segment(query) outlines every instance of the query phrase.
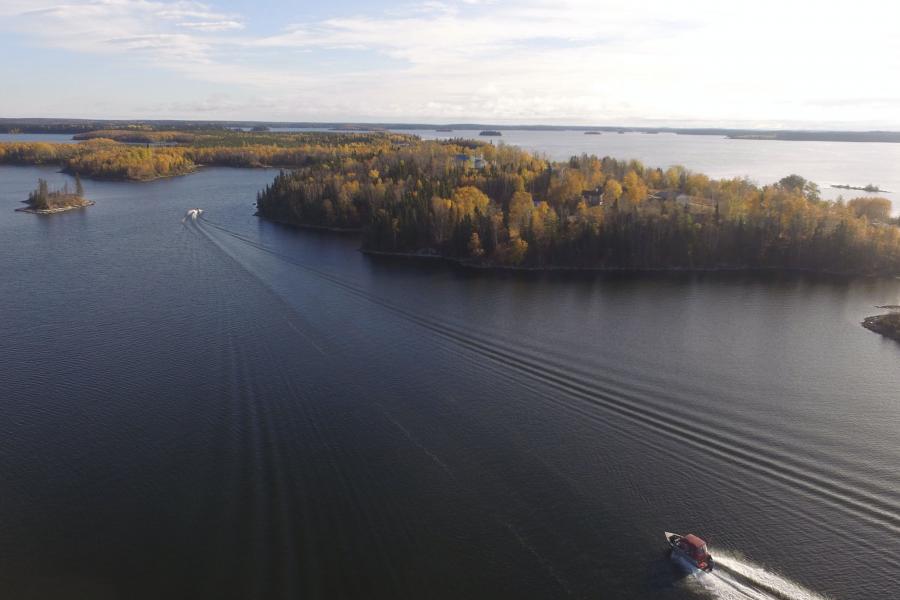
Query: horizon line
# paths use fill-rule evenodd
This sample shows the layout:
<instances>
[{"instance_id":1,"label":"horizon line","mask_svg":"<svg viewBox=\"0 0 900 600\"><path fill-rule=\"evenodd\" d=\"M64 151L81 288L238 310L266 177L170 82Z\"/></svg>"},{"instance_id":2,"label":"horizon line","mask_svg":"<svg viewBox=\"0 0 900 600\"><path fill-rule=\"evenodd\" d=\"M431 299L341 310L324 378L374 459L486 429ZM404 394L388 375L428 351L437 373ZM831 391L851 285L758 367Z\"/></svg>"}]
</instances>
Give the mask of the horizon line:
<instances>
[{"instance_id":1,"label":"horizon line","mask_svg":"<svg viewBox=\"0 0 900 600\"><path fill-rule=\"evenodd\" d=\"M161 118L102 118L80 117L0 117L0 123L19 122L23 123L49 122L61 124L96 123L168 123L238 125L246 124L276 126L292 126L300 128L351 126L376 127L388 129L419 129L444 127L471 128L492 128L500 130L522 130L535 129L558 130L592 130L615 131L619 130L648 131L691 131L764 133L768 132L829 133L865 133L900 134L900 129L852 129L820 127L771 127L696 125L667 125L591 124L497 123L472 121L444 122L415 122L352 120L313 121L293 120Z\"/></svg>"}]
</instances>

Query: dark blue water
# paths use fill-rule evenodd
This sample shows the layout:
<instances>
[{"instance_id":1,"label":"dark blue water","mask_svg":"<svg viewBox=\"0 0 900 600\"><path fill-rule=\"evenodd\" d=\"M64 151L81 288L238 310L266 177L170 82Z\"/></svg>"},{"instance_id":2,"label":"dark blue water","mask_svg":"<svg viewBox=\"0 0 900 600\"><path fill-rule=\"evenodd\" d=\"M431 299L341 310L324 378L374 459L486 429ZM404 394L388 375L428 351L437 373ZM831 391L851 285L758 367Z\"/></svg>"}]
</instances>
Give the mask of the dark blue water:
<instances>
[{"instance_id":1,"label":"dark blue water","mask_svg":"<svg viewBox=\"0 0 900 600\"><path fill-rule=\"evenodd\" d=\"M900 281L745 275L573 277L477 274L436 264L374 260L358 253L356 239L289 229L253 217L253 198L273 172L220 169L145 184L84 182L94 207L47 217L13 212L40 175L60 184L65 178L51 169L0 167L0 408L0 593L8 598L552 598L765 598L773 589L789 597L891 598L900 587L900 346L859 327L877 304L900 304ZM662 530L699 533L745 579L684 577L664 555ZM202 219L181 223L190 207L206 209Z\"/></svg>"}]
</instances>

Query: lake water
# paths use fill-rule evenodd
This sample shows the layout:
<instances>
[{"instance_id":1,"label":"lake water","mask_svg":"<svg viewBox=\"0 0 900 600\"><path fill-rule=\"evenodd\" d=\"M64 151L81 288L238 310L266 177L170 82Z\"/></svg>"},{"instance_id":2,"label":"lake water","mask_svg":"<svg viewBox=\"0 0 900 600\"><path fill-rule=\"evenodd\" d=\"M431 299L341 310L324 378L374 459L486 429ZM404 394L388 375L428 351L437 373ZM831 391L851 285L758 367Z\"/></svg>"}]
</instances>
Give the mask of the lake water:
<instances>
[{"instance_id":1,"label":"lake water","mask_svg":"<svg viewBox=\"0 0 900 600\"><path fill-rule=\"evenodd\" d=\"M95 207L42 218L13 211L40 176L60 185L66 177L48 168L0 167L0 407L0 595L6 598L708 598L829 597L859 599L894 597L900 587L900 346L858 325L881 304L900 304L900 281L767 275L517 276L470 272L432 263L374 260L358 252L355 238L293 230L252 217L254 194L274 176L273 171L217 169L145 184L85 181ZM715 576L685 576L664 554L663 530L699 533L728 569ZM181 222L190 207L206 209L202 220Z\"/></svg>"},{"instance_id":2,"label":"lake water","mask_svg":"<svg viewBox=\"0 0 900 600\"><path fill-rule=\"evenodd\" d=\"M0 133L0 142L37 142L60 143L76 143L71 134L32 134L24 133L18 134Z\"/></svg>"}]
</instances>

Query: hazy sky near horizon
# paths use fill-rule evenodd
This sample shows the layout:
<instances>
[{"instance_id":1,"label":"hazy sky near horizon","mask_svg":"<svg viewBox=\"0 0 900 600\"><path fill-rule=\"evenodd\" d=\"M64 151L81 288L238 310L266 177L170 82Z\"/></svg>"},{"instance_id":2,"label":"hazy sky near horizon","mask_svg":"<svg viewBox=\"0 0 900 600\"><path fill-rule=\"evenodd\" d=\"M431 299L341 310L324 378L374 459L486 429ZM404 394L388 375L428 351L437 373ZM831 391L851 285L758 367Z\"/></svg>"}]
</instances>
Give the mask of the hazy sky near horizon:
<instances>
[{"instance_id":1,"label":"hazy sky near horizon","mask_svg":"<svg viewBox=\"0 0 900 600\"><path fill-rule=\"evenodd\" d=\"M520 0L515 2L476 0L401 2L333 0L328 3L284 0L0 0L0 117L162 118L267 120L609 124L670 124L766 127L900 128L900 33L900 5L882 0L833 1L761 0L740 3L717 0Z\"/></svg>"}]
</instances>

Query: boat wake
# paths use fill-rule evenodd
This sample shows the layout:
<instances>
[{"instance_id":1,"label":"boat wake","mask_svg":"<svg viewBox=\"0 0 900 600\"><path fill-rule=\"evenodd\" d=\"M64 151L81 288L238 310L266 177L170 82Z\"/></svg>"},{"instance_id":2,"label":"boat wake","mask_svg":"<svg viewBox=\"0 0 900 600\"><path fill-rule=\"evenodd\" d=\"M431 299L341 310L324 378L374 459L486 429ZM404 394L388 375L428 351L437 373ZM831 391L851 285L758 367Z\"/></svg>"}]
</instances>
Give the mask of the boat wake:
<instances>
[{"instance_id":1,"label":"boat wake","mask_svg":"<svg viewBox=\"0 0 900 600\"><path fill-rule=\"evenodd\" d=\"M793 600L827 600L826 596L814 592L778 574L752 562L719 552L716 557L721 573L726 574L735 580L741 580L751 584L777 598L783 598Z\"/></svg>"},{"instance_id":2,"label":"boat wake","mask_svg":"<svg viewBox=\"0 0 900 600\"><path fill-rule=\"evenodd\" d=\"M514 353L492 335L485 335L450 319L443 319L371 292L353 282L311 264L299 257L282 253L252 237L229 229L200 215L188 222L227 252L226 240L231 239L290 264L362 301L373 304L448 341L465 356L469 354L506 367L495 374L502 377L523 376L559 393L546 395L547 400L581 417L602 422L605 427L625 432L624 422L641 426L655 433L657 437L677 439L679 444L702 450L705 456L734 465L794 492L808 496L857 520L900 533L900 514L888 491L878 482L856 480L851 473L838 478L826 470L815 468L787 452L773 452L739 430L724 428L715 421L703 424L717 431L716 437L700 436L689 433L697 421L667 410L672 403L620 382L601 378L526 343L518 342ZM685 582L706 596L723 600L787 598L793 600L825 600L822 596L766 568L735 556L715 552L717 568L711 573L694 572ZM900 566L900 554L866 544L868 550L878 553L882 560L876 568L890 569ZM793 516L839 535L846 532L818 521L803 513L786 508ZM665 452L666 448L646 438L634 438L643 445ZM753 487L731 483L750 494L758 493ZM705 470L704 465L694 465L696 470Z\"/></svg>"},{"instance_id":3,"label":"boat wake","mask_svg":"<svg viewBox=\"0 0 900 600\"><path fill-rule=\"evenodd\" d=\"M709 574L693 568L683 558L673 557L684 569L692 571L688 585L718 600L828 600L827 597L807 589L801 585L752 562L717 551L716 556L717 569Z\"/></svg>"}]
</instances>

